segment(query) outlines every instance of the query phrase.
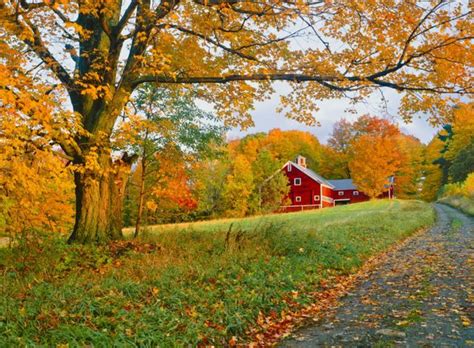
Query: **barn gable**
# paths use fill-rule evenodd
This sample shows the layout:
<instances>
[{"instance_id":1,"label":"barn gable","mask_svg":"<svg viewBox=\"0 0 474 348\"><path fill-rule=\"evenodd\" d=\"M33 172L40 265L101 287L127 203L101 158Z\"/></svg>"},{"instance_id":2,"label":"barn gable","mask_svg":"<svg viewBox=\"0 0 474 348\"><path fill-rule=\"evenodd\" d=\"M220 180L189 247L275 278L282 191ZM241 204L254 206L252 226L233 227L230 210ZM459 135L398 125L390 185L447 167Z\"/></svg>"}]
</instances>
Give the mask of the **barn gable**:
<instances>
[{"instance_id":1,"label":"barn gable","mask_svg":"<svg viewBox=\"0 0 474 348\"><path fill-rule=\"evenodd\" d=\"M287 168L289 165L297 169L305 175L318 183L330 188L334 188L332 184L327 180L322 177L310 169L297 164L297 163L290 161L288 161L284 166L283 168Z\"/></svg>"}]
</instances>

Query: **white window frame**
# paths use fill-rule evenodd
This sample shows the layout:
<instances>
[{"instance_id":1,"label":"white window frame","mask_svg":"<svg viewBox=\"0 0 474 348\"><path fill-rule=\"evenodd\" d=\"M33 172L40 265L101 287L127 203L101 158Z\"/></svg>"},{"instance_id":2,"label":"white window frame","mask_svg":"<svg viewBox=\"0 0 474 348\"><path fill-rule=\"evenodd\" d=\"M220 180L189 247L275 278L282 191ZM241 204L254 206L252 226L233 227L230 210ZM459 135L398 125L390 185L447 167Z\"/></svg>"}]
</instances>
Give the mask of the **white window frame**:
<instances>
[{"instance_id":1,"label":"white window frame","mask_svg":"<svg viewBox=\"0 0 474 348\"><path fill-rule=\"evenodd\" d=\"M301 178L294 178L294 185L297 186L301 186L301 181L302 183ZM298 184L297 182L298 179Z\"/></svg>"},{"instance_id":2,"label":"white window frame","mask_svg":"<svg viewBox=\"0 0 474 348\"><path fill-rule=\"evenodd\" d=\"M320 196L318 195L314 195L314 197L313 197L315 201L319 201L320 200Z\"/></svg>"},{"instance_id":3,"label":"white window frame","mask_svg":"<svg viewBox=\"0 0 474 348\"><path fill-rule=\"evenodd\" d=\"M293 171L292 170L292 167L291 162L289 165L288 163L287 170L289 172Z\"/></svg>"},{"instance_id":4,"label":"white window frame","mask_svg":"<svg viewBox=\"0 0 474 348\"><path fill-rule=\"evenodd\" d=\"M295 196L295 202L299 202L297 203L301 202L301 196Z\"/></svg>"},{"instance_id":5,"label":"white window frame","mask_svg":"<svg viewBox=\"0 0 474 348\"><path fill-rule=\"evenodd\" d=\"M344 191L338 191L338 196L344 196Z\"/></svg>"},{"instance_id":6,"label":"white window frame","mask_svg":"<svg viewBox=\"0 0 474 348\"><path fill-rule=\"evenodd\" d=\"M355 190L354 192L353 190L353 196L359 196L359 191Z\"/></svg>"}]
</instances>

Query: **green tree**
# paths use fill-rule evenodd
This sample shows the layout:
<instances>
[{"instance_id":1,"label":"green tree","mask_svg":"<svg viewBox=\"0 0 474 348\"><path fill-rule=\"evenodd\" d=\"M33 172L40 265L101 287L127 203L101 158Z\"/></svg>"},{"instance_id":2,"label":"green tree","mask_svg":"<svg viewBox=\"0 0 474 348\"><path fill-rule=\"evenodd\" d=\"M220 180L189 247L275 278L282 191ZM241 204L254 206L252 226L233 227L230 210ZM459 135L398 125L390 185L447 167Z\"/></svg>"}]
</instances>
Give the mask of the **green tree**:
<instances>
[{"instance_id":1,"label":"green tree","mask_svg":"<svg viewBox=\"0 0 474 348\"><path fill-rule=\"evenodd\" d=\"M232 162L230 172L227 176L223 192L223 203L225 208L224 215L230 217L243 217L250 211L250 198L255 187L251 164L244 155L237 155Z\"/></svg>"},{"instance_id":2,"label":"green tree","mask_svg":"<svg viewBox=\"0 0 474 348\"><path fill-rule=\"evenodd\" d=\"M230 162L227 150L224 146L214 146L215 155L208 158L202 159L193 164L192 171L193 190L197 200L196 218L201 219L215 218L223 216L225 208L224 203L224 188L226 183L226 179L230 171Z\"/></svg>"},{"instance_id":3,"label":"green tree","mask_svg":"<svg viewBox=\"0 0 474 348\"><path fill-rule=\"evenodd\" d=\"M424 147L420 140L413 136L409 136L401 133L397 138L396 147L392 150L400 152L400 164L398 169L395 173L396 187L396 197L404 199L412 199L419 198L423 173L423 155Z\"/></svg>"},{"instance_id":4,"label":"green tree","mask_svg":"<svg viewBox=\"0 0 474 348\"><path fill-rule=\"evenodd\" d=\"M453 182L461 182L465 180L469 174L474 173L474 138L469 145L465 148L458 152L456 156L452 161L449 171L450 181Z\"/></svg>"},{"instance_id":5,"label":"green tree","mask_svg":"<svg viewBox=\"0 0 474 348\"><path fill-rule=\"evenodd\" d=\"M442 177L443 175L442 170L436 161L439 157L444 145L436 134L424 150L423 155L423 164L422 168L423 176L421 196L423 200L430 201L435 200L441 188L442 184Z\"/></svg>"},{"instance_id":6,"label":"green tree","mask_svg":"<svg viewBox=\"0 0 474 348\"><path fill-rule=\"evenodd\" d=\"M267 149L259 152L256 159L252 164L254 190L250 199L251 203L249 212L252 214L259 213L268 213L276 211L284 202L289 192L289 185L287 177L281 169L282 167L279 162L272 158L271 154Z\"/></svg>"},{"instance_id":7,"label":"green tree","mask_svg":"<svg viewBox=\"0 0 474 348\"><path fill-rule=\"evenodd\" d=\"M435 159L433 163L439 166L441 170L442 175L441 180L442 185L448 184L449 180L449 168L451 165L451 159L446 157L446 153L448 152L450 142L453 137L453 128L451 124L447 124L443 126L443 130L437 135L440 140L444 143L442 148L441 148L439 153L439 157Z\"/></svg>"},{"instance_id":8,"label":"green tree","mask_svg":"<svg viewBox=\"0 0 474 348\"><path fill-rule=\"evenodd\" d=\"M127 120L123 122L116 135L116 147L131 153L139 159L137 169L131 176L130 184L137 188L130 188L126 196L127 202L125 215L129 221L132 215L129 210L133 208L133 202L136 201L135 228L135 238L139 235L145 204L156 185L163 185L158 174L162 168L160 152L166 151L176 155L175 168L180 167L179 163L191 158L204 157L208 151L208 145L212 142L221 141L224 129L213 115L198 108L193 97L192 93L174 95L168 90L149 84L145 84L138 89L131 105L133 106L132 113ZM174 163L166 157L167 164Z\"/></svg>"}]
</instances>

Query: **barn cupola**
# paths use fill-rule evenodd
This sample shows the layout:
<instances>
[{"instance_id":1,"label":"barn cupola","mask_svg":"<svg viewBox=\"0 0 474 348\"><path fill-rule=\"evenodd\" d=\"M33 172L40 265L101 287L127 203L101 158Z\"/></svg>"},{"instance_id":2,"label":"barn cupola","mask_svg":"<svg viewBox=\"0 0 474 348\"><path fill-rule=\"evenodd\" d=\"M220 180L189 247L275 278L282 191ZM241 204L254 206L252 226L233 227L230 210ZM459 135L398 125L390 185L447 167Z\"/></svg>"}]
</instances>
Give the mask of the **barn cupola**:
<instances>
[{"instance_id":1,"label":"barn cupola","mask_svg":"<svg viewBox=\"0 0 474 348\"><path fill-rule=\"evenodd\" d=\"M296 163L300 166L305 168L307 167L306 162L306 158L300 155L298 155L296 159Z\"/></svg>"}]
</instances>

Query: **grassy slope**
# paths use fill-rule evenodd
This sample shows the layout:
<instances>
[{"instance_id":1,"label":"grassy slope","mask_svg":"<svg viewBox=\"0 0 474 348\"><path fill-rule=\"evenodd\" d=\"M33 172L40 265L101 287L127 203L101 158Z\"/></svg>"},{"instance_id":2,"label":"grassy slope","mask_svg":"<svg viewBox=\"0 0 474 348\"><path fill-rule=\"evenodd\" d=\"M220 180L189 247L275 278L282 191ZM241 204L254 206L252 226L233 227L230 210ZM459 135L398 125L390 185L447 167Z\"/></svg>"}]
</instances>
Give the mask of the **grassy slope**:
<instances>
[{"instance_id":1,"label":"grassy slope","mask_svg":"<svg viewBox=\"0 0 474 348\"><path fill-rule=\"evenodd\" d=\"M474 200L464 196L450 196L442 198L438 202L443 203L449 205L462 211L472 216L474 216Z\"/></svg>"},{"instance_id":2,"label":"grassy slope","mask_svg":"<svg viewBox=\"0 0 474 348\"><path fill-rule=\"evenodd\" d=\"M235 335L245 340L245 331L255 323L259 312L279 314L285 310L312 302L310 292L317 290L319 282L330 275L354 272L367 258L381 251L421 227L433 223L434 217L431 207L425 203L412 201L378 201L323 210L246 219L199 223L188 226L162 226L149 233L148 239L157 243L160 249L145 245L138 246L140 250L127 250L118 246L104 248L69 246L57 240L29 247L28 252L0 250L1 291L0 314L0 341L7 345L38 343L49 345L65 343L103 345L118 344L161 345L165 346L204 343L222 345ZM228 231L231 222L235 222L229 235Z\"/></svg>"}]
</instances>

